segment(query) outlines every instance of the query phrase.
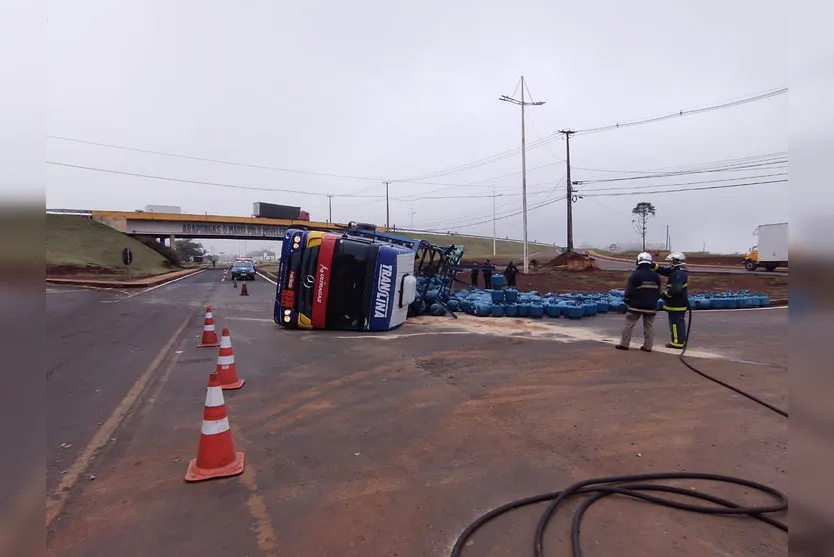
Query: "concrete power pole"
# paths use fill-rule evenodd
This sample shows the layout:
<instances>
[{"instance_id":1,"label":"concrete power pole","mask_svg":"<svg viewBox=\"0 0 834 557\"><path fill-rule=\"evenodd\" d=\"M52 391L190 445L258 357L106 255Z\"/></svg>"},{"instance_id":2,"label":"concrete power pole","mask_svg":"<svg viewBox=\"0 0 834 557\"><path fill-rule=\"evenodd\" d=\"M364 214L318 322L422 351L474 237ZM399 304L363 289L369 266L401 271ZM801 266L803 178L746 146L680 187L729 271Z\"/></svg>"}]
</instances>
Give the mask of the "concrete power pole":
<instances>
[{"instance_id":1,"label":"concrete power pole","mask_svg":"<svg viewBox=\"0 0 834 557\"><path fill-rule=\"evenodd\" d=\"M574 248L573 233L573 227L572 204L575 202L574 197L573 183L571 177L570 152L570 136L576 132L572 130L559 130L560 134L564 135L566 143L566 193L567 219L567 244L566 248L568 253L573 252Z\"/></svg>"},{"instance_id":2,"label":"concrete power pole","mask_svg":"<svg viewBox=\"0 0 834 557\"><path fill-rule=\"evenodd\" d=\"M526 148L525 125L525 105L539 106L546 103L543 101L525 101L525 84L524 77L521 76L520 84L521 86L521 99L518 100L508 96L502 95L499 100L522 106L521 107L521 150L522 172L522 209L523 231L523 271L525 274L529 273L528 227L527 224L527 206L526 183Z\"/></svg>"},{"instance_id":3,"label":"concrete power pole","mask_svg":"<svg viewBox=\"0 0 834 557\"><path fill-rule=\"evenodd\" d=\"M494 186L493 189L492 201L493 217L493 256L497 255L496 236L496 191Z\"/></svg>"},{"instance_id":4,"label":"concrete power pole","mask_svg":"<svg viewBox=\"0 0 834 557\"><path fill-rule=\"evenodd\" d=\"M386 213L386 231L390 229L390 217L389 194L389 188L390 182L386 181L385 183L384 181L385 187Z\"/></svg>"},{"instance_id":5,"label":"concrete power pole","mask_svg":"<svg viewBox=\"0 0 834 557\"><path fill-rule=\"evenodd\" d=\"M332 201L333 195L328 195L328 204L329 212L328 223L332 223Z\"/></svg>"}]
</instances>

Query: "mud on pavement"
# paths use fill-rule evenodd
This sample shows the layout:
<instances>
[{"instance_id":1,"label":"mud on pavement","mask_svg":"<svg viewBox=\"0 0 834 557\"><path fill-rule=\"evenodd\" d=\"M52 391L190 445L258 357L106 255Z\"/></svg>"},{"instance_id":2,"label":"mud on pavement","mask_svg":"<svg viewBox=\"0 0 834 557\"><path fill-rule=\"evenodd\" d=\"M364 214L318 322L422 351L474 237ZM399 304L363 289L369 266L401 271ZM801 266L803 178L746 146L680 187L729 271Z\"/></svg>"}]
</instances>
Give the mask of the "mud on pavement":
<instances>
[{"instance_id":1,"label":"mud on pavement","mask_svg":"<svg viewBox=\"0 0 834 557\"><path fill-rule=\"evenodd\" d=\"M543 322L509 332L501 327L520 327L510 320L451 321L442 318L422 319L380 336L281 330L271 322L272 285L256 280L243 304L232 286L216 289L211 300L218 326L231 328L238 372L247 382L240 391L224 393L236 446L246 454L247 469L243 476L191 485L182 480L188 460L195 456L208 371L214 368L214 351L195 348L202 323L197 321L171 355L141 405L91 471L97 477L73 493L66 510L50 532L48 553L55 556L138 555L445 556L464 527L483 512L516 498L559 489L582 479L620 474L667 471L699 471L736 475L784 488L787 480L787 423L686 371L671 353L618 352L607 342L621 325L616 315L588 321L587 329L563 321ZM787 547L786 537L761 524L673 512L630 501L611 500L596 506L582 527L588 555L642 556L650 553L698 556L723 551L729 554L782 555ZM692 346L713 356L695 360L724 379L744 375L745 387L779 404L787 390L787 372L781 367L788 313L704 318L700 332L711 344ZM475 556L531 555L532 535L541 509L527 509L503 518L477 534L465 554ZM567 517L559 516L549 527L546 543L553 555L564 554L569 544ZM765 353L744 342L756 332L773 340Z\"/></svg>"}]
</instances>

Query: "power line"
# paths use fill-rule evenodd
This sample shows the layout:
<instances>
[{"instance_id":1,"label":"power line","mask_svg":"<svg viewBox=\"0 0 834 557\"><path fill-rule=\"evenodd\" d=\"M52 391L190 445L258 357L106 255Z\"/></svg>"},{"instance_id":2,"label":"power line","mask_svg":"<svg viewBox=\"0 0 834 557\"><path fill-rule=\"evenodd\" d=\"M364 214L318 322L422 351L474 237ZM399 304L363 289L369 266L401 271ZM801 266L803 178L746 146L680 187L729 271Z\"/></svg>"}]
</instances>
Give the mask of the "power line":
<instances>
[{"instance_id":1,"label":"power line","mask_svg":"<svg viewBox=\"0 0 834 557\"><path fill-rule=\"evenodd\" d=\"M788 92L788 88L785 87L727 102L694 109L683 110L658 116L593 128L578 130L577 134L586 134L597 133L617 129L648 124L662 121L673 118L680 117L725 109L774 97Z\"/></svg>"},{"instance_id":2,"label":"power line","mask_svg":"<svg viewBox=\"0 0 834 557\"><path fill-rule=\"evenodd\" d=\"M176 178L165 176L106 169L82 165L78 165L54 161L46 161L47 164L64 167L80 169L98 172L165 181L224 188L244 190L286 193L323 197L377 199L384 199L385 196L377 195L329 194L300 190L280 188L269 188L226 183ZM477 195L473 196L434 196L425 199L467 199L490 198L492 195ZM400 201L412 201L405 198L393 198L389 199Z\"/></svg>"},{"instance_id":3,"label":"power line","mask_svg":"<svg viewBox=\"0 0 834 557\"><path fill-rule=\"evenodd\" d=\"M752 170L762 167L770 167L768 168L761 168L761 170L768 170L782 168L781 166L771 166L778 164L784 164L788 160L751 164L733 167L671 172L623 177L603 179L596 179L577 181L576 184L589 184L604 183L622 181L651 179L695 174Z\"/></svg>"},{"instance_id":4,"label":"power line","mask_svg":"<svg viewBox=\"0 0 834 557\"><path fill-rule=\"evenodd\" d=\"M644 170L605 169L584 167L572 165L573 168L596 172L627 174L645 174L674 171L680 171L704 168L710 168L727 164L750 162L759 162L763 160L778 158L783 158L788 155L788 151L782 151L729 159L724 159L689 165L666 167Z\"/></svg>"},{"instance_id":5,"label":"power line","mask_svg":"<svg viewBox=\"0 0 834 557\"><path fill-rule=\"evenodd\" d=\"M375 181L384 181L379 178L303 170L240 162L186 155L140 148L136 148L75 138L60 136L46 135L47 138L64 141L97 146L111 148L126 151L190 160L228 165L249 168L291 173L321 176L336 178Z\"/></svg>"},{"instance_id":6,"label":"power line","mask_svg":"<svg viewBox=\"0 0 834 557\"><path fill-rule=\"evenodd\" d=\"M695 181L672 184L655 184L636 186L611 187L592 189L589 193L596 193L606 191L612 191L638 189L661 188L713 183L717 183L741 180L746 180L788 175L787 171L786 172L775 173L752 176L737 177L731 178L709 180Z\"/></svg>"},{"instance_id":7,"label":"power line","mask_svg":"<svg viewBox=\"0 0 834 557\"><path fill-rule=\"evenodd\" d=\"M578 130L576 135L595 133L632 126L643 125L668 119L728 108L769 98L786 93L789 88L781 88L775 90L705 107L683 110L664 115L605 126ZM397 181L419 181L430 178L452 174L469 170L500 161L520 153L521 148L514 148L497 153L484 158L450 167L437 171L410 177ZM557 131L527 145L527 150L533 150L555 140L560 135Z\"/></svg>"},{"instance_id":8,"label":"power line","mask_svg":"<svg viewBox=\"0 0 834 557\"><path fill-rule=\"evenodd\" d=\"M734 188L788 182L787 178L778 180L745 183L714 186L709 186L677 189L671 190L643 191L633 191L618 193L594 193L586 194L585 197L612 197L638 195L647 195L658 194L675 193L691 191L696 191Z\"/></svg>"}]
</instances>

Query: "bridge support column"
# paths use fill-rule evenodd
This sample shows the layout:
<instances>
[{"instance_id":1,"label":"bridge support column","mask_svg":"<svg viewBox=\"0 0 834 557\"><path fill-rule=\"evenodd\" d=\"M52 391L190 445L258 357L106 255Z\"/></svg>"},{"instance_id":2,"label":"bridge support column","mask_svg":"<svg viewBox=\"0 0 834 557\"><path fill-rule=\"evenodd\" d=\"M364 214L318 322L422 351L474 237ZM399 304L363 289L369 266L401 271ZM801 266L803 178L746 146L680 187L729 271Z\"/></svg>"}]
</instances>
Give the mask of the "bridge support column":
<instances>
[{"instance_id":1,"label":"bridge support column","mask_svg":"<svg viewBox=\"0 0 834 557\"><path fill-rule=\"evenodd\" d=\"M176 235L172 234L170 235L169 236L169 247L173 249L175 245L175 236Z\"/></svg>"}]
</instances>

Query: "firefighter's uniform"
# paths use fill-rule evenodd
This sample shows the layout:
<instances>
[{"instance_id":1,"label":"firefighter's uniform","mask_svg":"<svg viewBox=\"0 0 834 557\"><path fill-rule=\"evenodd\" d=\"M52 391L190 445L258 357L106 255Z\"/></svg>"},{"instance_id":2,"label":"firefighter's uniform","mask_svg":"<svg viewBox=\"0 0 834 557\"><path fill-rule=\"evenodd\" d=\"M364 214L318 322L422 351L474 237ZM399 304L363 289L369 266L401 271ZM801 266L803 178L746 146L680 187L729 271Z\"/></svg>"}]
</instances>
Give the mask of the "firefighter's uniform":
<instances>
[{"instance_id":1,"label":"firefighter's uniform","mask_svg":"<svg viewBox=\"0 0 834 557\"><path fill-rule=\"evenodd\" d=\"M664 308L667 312L671 336L671 341L666 347L682 349L687 342L686 317L686 312L689 307L688 296L688 272L679 265L674 265L670 267L665 267L655 264L655 269L659 274L667 277L667 282L661 297L664 303Z\"/></svg>"}]
</instances>

